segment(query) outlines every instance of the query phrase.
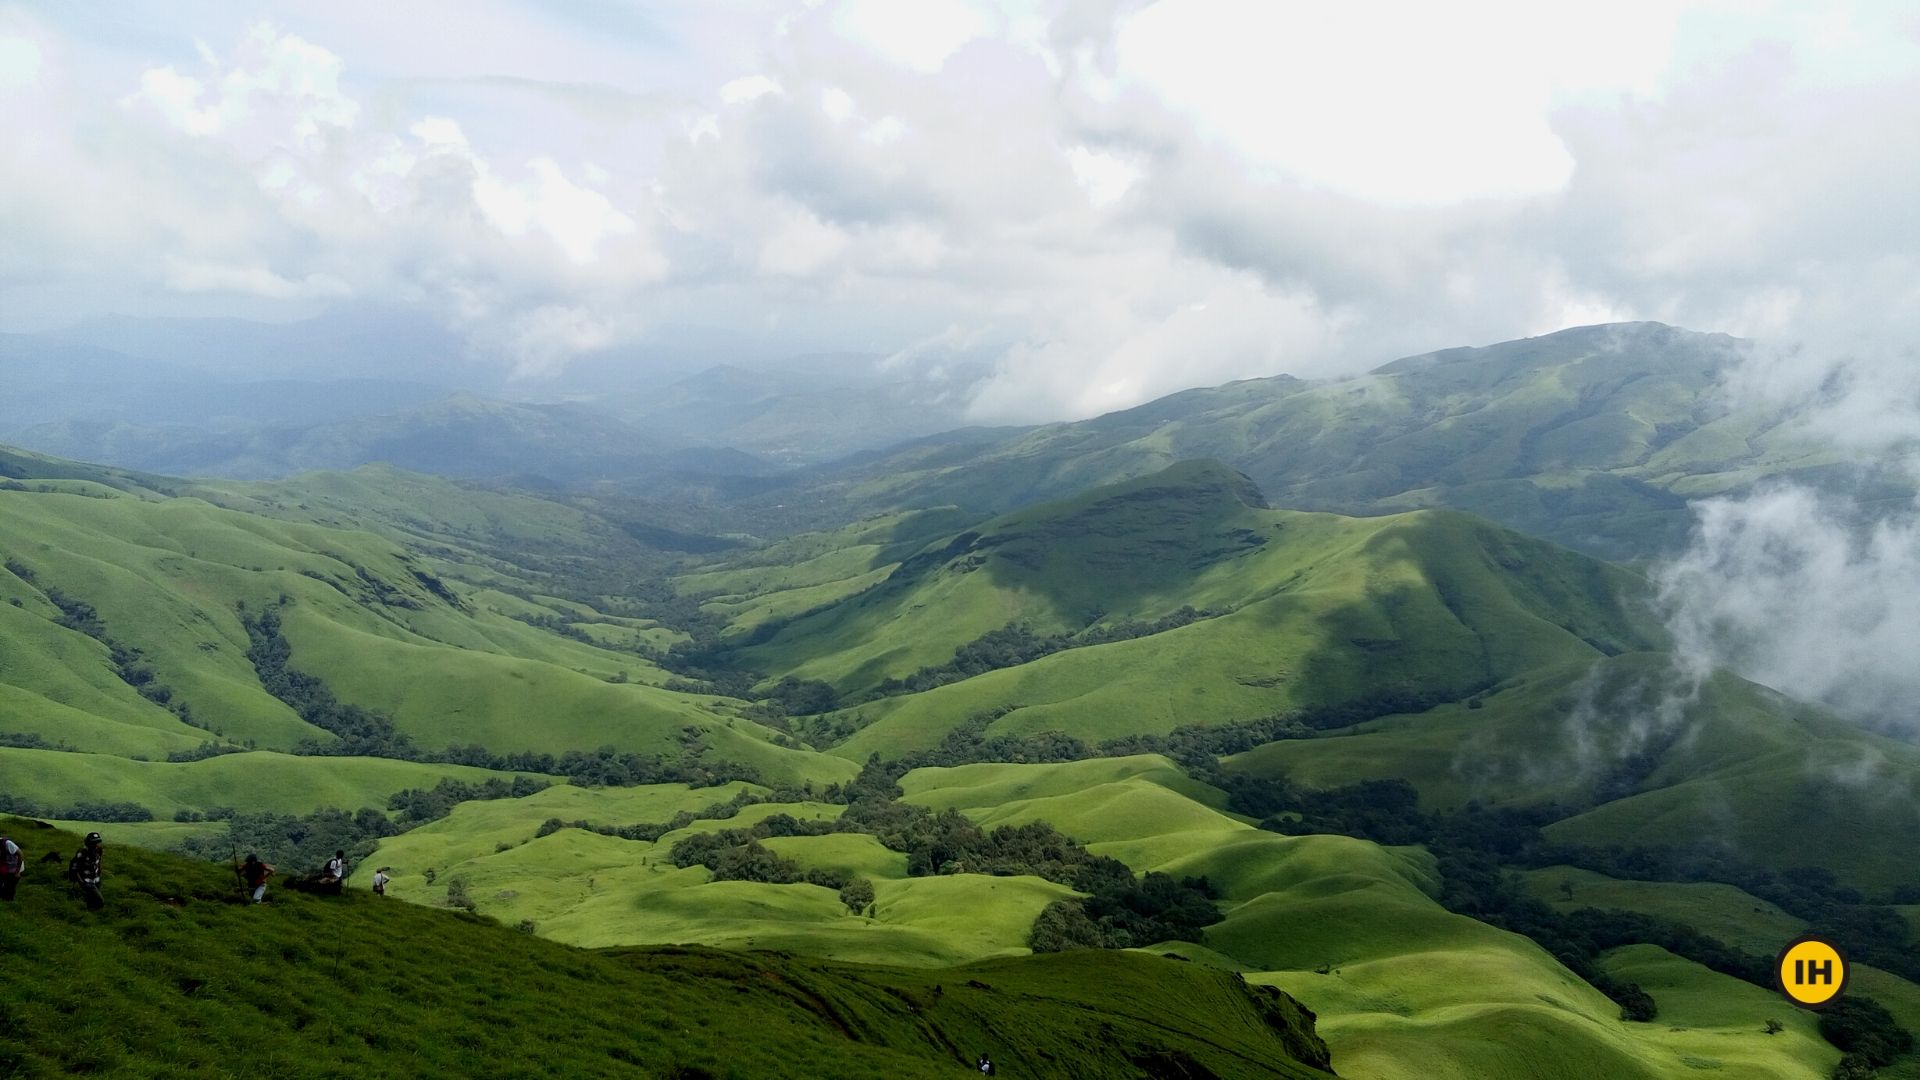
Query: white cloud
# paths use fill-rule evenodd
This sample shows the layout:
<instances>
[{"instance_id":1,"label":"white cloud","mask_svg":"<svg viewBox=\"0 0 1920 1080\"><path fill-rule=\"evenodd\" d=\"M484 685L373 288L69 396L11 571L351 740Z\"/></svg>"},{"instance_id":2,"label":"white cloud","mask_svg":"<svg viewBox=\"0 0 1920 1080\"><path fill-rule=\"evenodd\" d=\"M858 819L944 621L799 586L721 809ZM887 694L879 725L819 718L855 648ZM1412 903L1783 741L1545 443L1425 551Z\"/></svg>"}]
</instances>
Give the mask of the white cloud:
<instances>
[{"instance_id":1,"label":"white cloud","mask_svg":"<svg viewBox=\"0 0 1920 1080\"><path fill-rule=\"evenodd\" d=\"M324 274L310 274L298 280L289 279L262 265L228 265L189 259L169 258L166 262L166 281L170 287L183 292L232 292L276 299L341 298L351 293L351 287L339 279Z\"/></svg>"},{"instance_id":2,"label":"white cloud","mask_svg":"<svg viewBox=\"0 0 1920 1080\"><path fill-rule=\"evenodd\" d=\"M834 26L843 34L893 62L926 74L936 73L957 50L989 31L988 19L977 7L962 0L917 0L910 4L889 0L842 0L834 14Z\"/></svg>"},{"instance_id":3,"label":"white cloud","mask_svg":"<svg viewBox=\"0 0 1920 1080\"><path fill-rule=\"evenodd\" d=\"M1503 0L1481 4L1248 5L1206 0L1049 5L995 2L698 5L557 15L549 7L341 2L277 10L272 26L239 24L218 9L125 4L114 34L60 6L0 8L0 88L10 116L0 167L0 312L51 299L77 314L187 286L300 300L336 287L428 308L525 373L553 371L573 352L693 323L760 355L855 348L886 354L957 328L994 370L974 401L983 421L1081 415L1189 385L1260 373L1349 371L1407 353L1628 316L1821 340L1820 356L1846 355L1862 386L1897 368L1900 350L1838 343L1835 326L1871 326L1881 344L1915 340L1920 222L1910 213L1920 142L1888 135L1920 125L1920 43L1894 13L1864 5L1625 4L1589 11ZM1906 414L1859 394L1845 416L1854 429L1902 426ZM434 30L459 14L459 40Z\"/></svg>"},{"instance_id":4,"label":"white cloud","mask_svg":"<svg viewBox=\"0 0 1920 1080\"><path fill-rule=\"evenodd\" d=\"M328 129L352 128L360 108L338 88L342 61L331 52L262 22L245 37L232 64L224 67L204 44L198 48L203 59L212 70L206 80L183 74L168 65L143 72L139 91L127 100L150 105L179 130L195 136L209 136L245 126L254 129L254 137L268 142L288 139L312 149Z\"/></svg>"},{"instance_id":5,"label":"white cloud","mask_svg":"<svg viewBox=\"0 0 1920 1080\"><path fill-rule=\"evenodd\" d=\"M829 119L836 123L844 122L854 114L854 103L850 94L838 87L829 87L821 92L820 102L822 111Z\"/></svg>"},{"instance_id":6,"label":"white cloud","mask_svg":"<svg viewBox=\"0 0 1920 1080\"><path fill-rule=\"evenodd\" d=\"M804 208L792 207L787 210L771 231L760 251L757 264L759 270L768 274L793 277L811 275L822 269L848 248L850 239L843 230L818 218Z\"/></svg>"},{"instance_id":7,"label":"white cloud","mask_svg":"<svg viewBox=\"0 0 1920 1080\"><path fill-rule=\"evenodd\" d=\"M1105 207L1120 200L1141 176L1140 167L1110 154L1080 146L1067 149L1067 157L1075 179L1086 190L1089 201L1094 207Z\"/></svg>"},{"instance_id":8,"label":"white cloud","mask_svg":"<svg viewBox=\"0 0 1920 1080\"><path fill-rule=\"evenodd\" d=\"M728 105L740 105L747 104L766 96L782 94L782 88L778 82L764 75L750 75L733 79L722 85L719 91L719 96L722 102Z\"/></svg>"},{"instance_id":9,"label":"white cloud","mask_svg":"<svg viewBox=\"0 0 1920 1080\"><path fill-rule=\"evenodd\" d=\"M1698 528L1690 551L1660 568L1657 577L1681 650L1709 665L1726 666L1801 699L1823 701L1864 721L1910 731L1920 728L1913 703L1920 692L1920 670L1912 661L1920 640L1920 610L1910 600L1920 593L1920 519L1902 515L1860 531L1861 507L1788 485L1741 499L1710 500L1697 505Z\"/></svg>"},{"instance_id":10,"label":"white cloud","mask_svg":"<svg viewBox=\"0 0 1920 1080\"><path fill-rule=\"evenodd\" d=\"M1160 0L1124 20L1114 40L1119 85L1140 85L1252 161L1308 183L1386 203L1430 203L1558 190L1573 172L1574 161L1549 124L1554 95L1560 89L1645 91L1664 67L1673 19L1672 5L1626 4L1583 12L1573 7L1522 2L1443 5L1420 2L1244 5L1227 0Z\"/></svg>"}]
</instances>

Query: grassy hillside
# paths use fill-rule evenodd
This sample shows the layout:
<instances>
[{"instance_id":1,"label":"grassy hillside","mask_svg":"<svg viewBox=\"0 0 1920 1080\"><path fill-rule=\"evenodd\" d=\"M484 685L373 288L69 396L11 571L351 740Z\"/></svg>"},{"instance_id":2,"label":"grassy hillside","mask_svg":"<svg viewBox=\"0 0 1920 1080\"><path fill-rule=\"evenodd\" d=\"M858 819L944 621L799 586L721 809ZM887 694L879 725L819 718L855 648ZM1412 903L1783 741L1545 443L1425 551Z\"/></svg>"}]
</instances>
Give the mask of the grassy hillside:
<instances>
[{"instance_id":1,"label":"grassy hillside","mask_svg":"<svg viewBox=\"0 0 1920 1080\"><path fill-rule=\"evenodd\" d=\"M1507 683L1479 701L1444 705L1418 715L1388 717L1342 732L1338 737L1273 743L1234 758L1234 768L1324 788L1375 779L1404 778L1419 790L1424 805L1445 811L1469 802L1556 807L1561 819L1544 830L1551 839L1585 846L1720 843L1749 861L1778 870L1822 866L1861 888L1883 890L1912 881L1909 868L1920 855L1920 749L1870 734L1728 673L1720 673L1695 686L1659 654L1638 654L1543 669Z\"/></svg>"},{"instance_id":2,"label":"grassy hillside","mask_svg":"<svg viewBox=\"0 0 1920 1080\"><path fill-rule=\"evenodd\" d=\"M1483 803L1558 807L1549 835L1593 845L1716 832L1779 867L1818 863L1878 891L1898 883L1912 754L1733 678L1675 688L1636 575L1451 510L1361 519L1274 509L1233 469L1200 460L975 524L951 508L887 516L712 559L663 582L664 557L591 510L375 470L266 486L167 483L103 470L15 482L0 491L1 793L83 817L116 816L74 804L131 801L151 811L379 809L355 838L395 874L389 902L289 900L269 913L216 905L219 871L142 862L127 845L219 841L204 821L100 825L131 874L210 884L120 893L107 914L154 925L81 941L179 959L191 930L221 937L214 968L277 954L300 974L225 985L187 968L145 969L111 1000L139 1024L82 1023L74 1043L35 1044L33 1070L202 1071L226 1052L152 1033L181 1022L238 1030L237 1013L141 1012L145 998L182 1011L217 984L236 1010L268 991L274 1065L334 1037L356 1068L399 1046L376 1017L485 1053L510 1042L461 1025L514 1025L526 968L462 969L464 948L432 937L454 905L512 925L483 950L675 945L778 950L816 960L681 952L593 958L581 980L613 988L626 1004L602 1006L579 982L552 982L538 1009L587 1008L597 1037L551 1053L555 1073L599 1072L617 1048L654 1072L723 1076L729 1021L658 986L724 977L769 1047L792 1046L784 1075L812 1075L840 1038L945 1064L997 1031L991 1052L1041 1075L1272 1075L1257 1038L1272 1000L1238 987L1280 986L1316 1011L1344 1076L1669 1078L1701 1071L1814 1080L1839 1057L1798 1014L1772 1037L1746 984L1643 949L1603 958L1671 989L1674 1017L1643 1025L1533 940L1463 915L1448 848L1388 847L1344 834L1288 836L1254 827L1240 782L1208 766L1220 725L1257 721L1286 739L1231 760L1240 773L1284 773L1307 789L1405 776L1431 808ZM948 831L1045 824L1135 872L1207 878L1219 922L1159 923L1136 956L1028 957L1037 918L1106 887L1035 861L984 864L880 826L864 799ZM386 754L481 744L478 756L610 747L680 762L743 763L756 782L592 787L591 778L421 813L383 810L392 791L501 774L423 760L312 755L346 737ZM279 916L425 920L355 930L386 943L315 983L324 948L229 921ZM1613 900L1743 929L1753 945L1786 925L1738 919L1737 895L1617 886ZM762 845L778 873L686 857L718 831L781 823ZM98 927L43 886L24 910L81 934ZM59 1030L89 988L65 985L30 1021ZM1124 756L1054 761L1116 736L1140 736ZM449 1049L401 1063L411 1071L458 1071ZM756 1050L730 1065L738 1075L782 1074ZM749 703L738 669L750 664L774 698ZM1155 1044L1113 1014L1177 1027ZM187 761L200 742L258 750ZM1432 700L1453 705L1324 730ZM919 1075L884 1055L863 1075ZM411 967L425 962L459 974L423 985ZM1878 803L1821 783L1876 785ZM1727 807L1761 831L1718 827Z\"/></svg>"},{"instance_id":3,"label":"grassy hillside","mask_svg":"<svg viewBox=\"0 0 1920 1080\"><path fill-rule=\"evenodd\" d=\"M990 734L1059 731L1087 740L1262 717L1291 707L1364 707L1367 700L1457 698L1541 665L1648 647L1662 634L1638 601L1645 587L1634 575L1458 514L1427 512L1364 520L1267 509L1246 479L1213 462L1189 462L1146 477L1017 513L932 542L897 563L875 584L787 622L763 622L732 655L755 670L824 681L856 699L947 663L980 643L1007 655L1005 665L918 693L892 693L807 725L820 742L852 735L835 751L856 760L929 747L970 716L993 715ZM825 574L818 557L789 564L796 589L811 590ZM992 644L995 633L1059 639L1061 651ZM840 563L829 572L850 575L858 566Z\"/></svg>"},{"instance_id":4,"label":"grassy hillside","mask_svg":"<svg viewBox=\"0 0 1920 1080\"><path fill-rule=\"evenodd\" d=\"M131 486L119 488L84 479L51 479L0 490L0 627L1 731L42 744L160 760L210 739L279 750L333 739L267 691L253 658L247 611L280 610L292 668L320 679L343 701L385 714L421 749L480 744L496 751L613 748L676 754L696 737L704 753L753 764L774 779L845 774L845 768L772 746L761 729L732 719L737 702L659 689L668 676L634 650L648 646L650 622L602 614L530 592L526 575L509 581L509 567L445 547L425 556L371 532L277 519ZM555 506L555 528L581 526Z\"/></svg>"},{"instance_id":5,"label":"grassy hillside","mask_svg":"<svg viewBox=\"0 0 1920 1080\"><path fill-rule=\"evenodd\" d=\"M1341 836L1288 837L1256 829L1221 809L1226 797L1158 755L1044 765L982 764L913 770L900 780L908 804L958 811L988 827L1046 821L1137 870L1206 876L1220 893L1225 920L1207 930L1203 944L1171 942L1145 950L1187 956L1195 967L1237 972L1252 983L1281 986L1317 1013L1341 1075L1356 1077L1685 1077L1709 1067L1747 1076L1816 1080L1838 1059L1806 1018L1746 984L1688 965L1688 1000L1719 996L1733 1003L1708 1016L1684 1003L1654 1024L1624 1023L1616 1007L1532 942L1442 909L1434 860L1418 849L1395 849ZM651 843L568 829L537 837L545 816L607 824L659 819L690 793L669 787L601 793L558 786L523 799L467 804L442 821L384 843L372 861L395 865L395 896L437 905L454 877L482 911L509 923L529 919L539 934L583 943L686 942L783 949L806 955L938 965L1021 950L1026 927L1046 900L1070 893L1034 879L954 875L908 878L900 856L850 834L768 840L784 854L819 865L855 866L875 882L878 901L870 913L850 913L826 888L711 880L705 869L673 869L665 850L686 832L735 826L779 811L805 817L837 813L838 806L776 804L751 807L733 819L698 822ZM1763 1034L1766 1019L1789 1024L1780 1036Z\"/></svg>"},{"instance_id":6,"label":"grassy hillside","mask_svg":"<svg viewBox=\"0 0 1920 1080\"><path fill-rule=\"evenodd\" d=\"M1185 392L1093 420L1049 425L982 441L933 440L845 466L816 482L816 488L865 509L952 504L998 512L1122 479L1150 474L1184 458L1216 457L1251 476L1278 506L1371 515L1434 505L1466 510L1533 534L1612 558L1640 558L1682 539L1691 520L1684 498L1740 488L1764 476L1819 473L1837 462L1795 437L1789 416L1731 414L1714 391L1720 373L1738 354L1739 342L1648 323L1587 327L1481 348L1453 349L1391 363L1365 376L1316 383L1280 376ZM809 499L783 492L779 501L805 506Z\"/></svg>"},{"instance_id":7,"label":"grassy hillside","mask_svg":"<svg viewBox=\"0 0 1920 1080\"><path fill-rule=\"evenodd\" d=\"M955 1077L969 1074L977 1054L991 1054L1005 1074L1065 1078L1138 1076L1305 1077L1323 1074L1300 1060L1325 1060L1308 1015L1292 1001L1199 966L1136 954L1088 953L1021 959L926 973L798 960L783 954L671 949L594 953L547 942L477 918L358 894L324 899L275 888L268 906L241 905L229 870L114 846L107 854L107 908L91 914L37 862L0 925L0 1017L0 1071L25 1077L89 1071L129 1077L201 1076L467 1075L761 1077ZM31 854L72 850L79 837L0 818Z\"/></svg>"},{"instance_id":8,"label":"grassy hillside","mask_svg":"<svg viewBox=\"0 0 1920 1080\"><path fill-rule=\"evenodd\" d=\"M679 594L700 599L702 609L726 621L720 637L729 641L744 637L770 622L783 622L812 612L878 584L927 543L949 537L975 522L975 516L947 508L877 516L834 530L787 537L758 550L728 554L723 561L676 575L672 584Z\"/></svg>"}]
</instances>

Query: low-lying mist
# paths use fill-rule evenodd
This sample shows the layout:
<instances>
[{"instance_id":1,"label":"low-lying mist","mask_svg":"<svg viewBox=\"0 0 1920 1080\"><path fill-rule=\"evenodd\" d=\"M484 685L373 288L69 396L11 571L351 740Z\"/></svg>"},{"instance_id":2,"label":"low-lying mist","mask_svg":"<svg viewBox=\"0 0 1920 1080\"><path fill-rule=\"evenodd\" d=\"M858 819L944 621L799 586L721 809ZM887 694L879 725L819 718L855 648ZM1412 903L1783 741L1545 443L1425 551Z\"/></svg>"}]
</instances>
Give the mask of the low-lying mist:
<instances>
[{"instance_id":1,"label":"low-lying mist","mask_svg":"<svg viewBox=\"0 0 1920 1080\"><path fill-rule=\"evenodd\" d=\"M1884 348L1820 354L1805 347L1788 350L1753 349L1722 386L1736 408L1790 411L1806 435L1831 449L1834 468L1815 480L1778 479L1733 496L1699 500L1689 547L1655 567L1652 575L1676 641L1689 667L1724 667L1796 697L1818 702L1873 728L1912 735L1920 728L1920 562L1920 508L1914 494L1920 474L1920 365L1910 350Z\"/></svg>"}]
</instances>

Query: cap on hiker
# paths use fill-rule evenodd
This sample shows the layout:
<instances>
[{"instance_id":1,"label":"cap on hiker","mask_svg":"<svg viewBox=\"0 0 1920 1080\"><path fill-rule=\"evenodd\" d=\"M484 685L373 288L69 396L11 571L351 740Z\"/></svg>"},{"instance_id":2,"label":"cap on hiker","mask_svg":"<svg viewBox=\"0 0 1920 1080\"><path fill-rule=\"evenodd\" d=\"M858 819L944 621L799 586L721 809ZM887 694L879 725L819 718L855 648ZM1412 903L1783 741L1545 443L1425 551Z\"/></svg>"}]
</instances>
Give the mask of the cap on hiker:
<instances>
[{"instance_id":1,"label":"cap on hiker","mask_svg":"<svg viewBox=\"0 0 1920 1080\"><path fill-rule=\"evenodd\" d=\"M101 833L97 832L91 832L86 836L84 841L87 846L96 846L102 843Z\"/></svg>"}]
</instances>

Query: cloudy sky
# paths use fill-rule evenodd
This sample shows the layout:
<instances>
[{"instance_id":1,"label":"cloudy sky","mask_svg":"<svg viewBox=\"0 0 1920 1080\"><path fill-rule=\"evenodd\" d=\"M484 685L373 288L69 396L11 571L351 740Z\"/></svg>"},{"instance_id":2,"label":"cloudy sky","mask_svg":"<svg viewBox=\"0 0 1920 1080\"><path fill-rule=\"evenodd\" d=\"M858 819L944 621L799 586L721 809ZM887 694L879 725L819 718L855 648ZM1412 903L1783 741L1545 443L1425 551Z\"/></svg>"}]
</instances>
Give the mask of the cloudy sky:
<instances>
[{"instance_id":1,"label":"cloudy sky","mask_svg":"<svg viewBox=\"0 0 1920 1080\"><path fill-rule=\"evenodd\" d=\"M0 4L0 329L41 330L102 312L296 318L336 304L373 301L426 311L531 388L582 356L617 348L668 358L680 338L735 342L744 357L855 349L917 364L964 356L994 365L972 404L977 419L1019 421L1091 415L1184 387L1255 375L1352 371L1404 354L1631 317L1808 344L1805 355L1901 351L1920 316L1920 10L1911 5L1618 3L1610 5L1365 3L890 0L655 4L354 0L275 7L173 0L164 3Z\"/></svg>"}]
</instances>

